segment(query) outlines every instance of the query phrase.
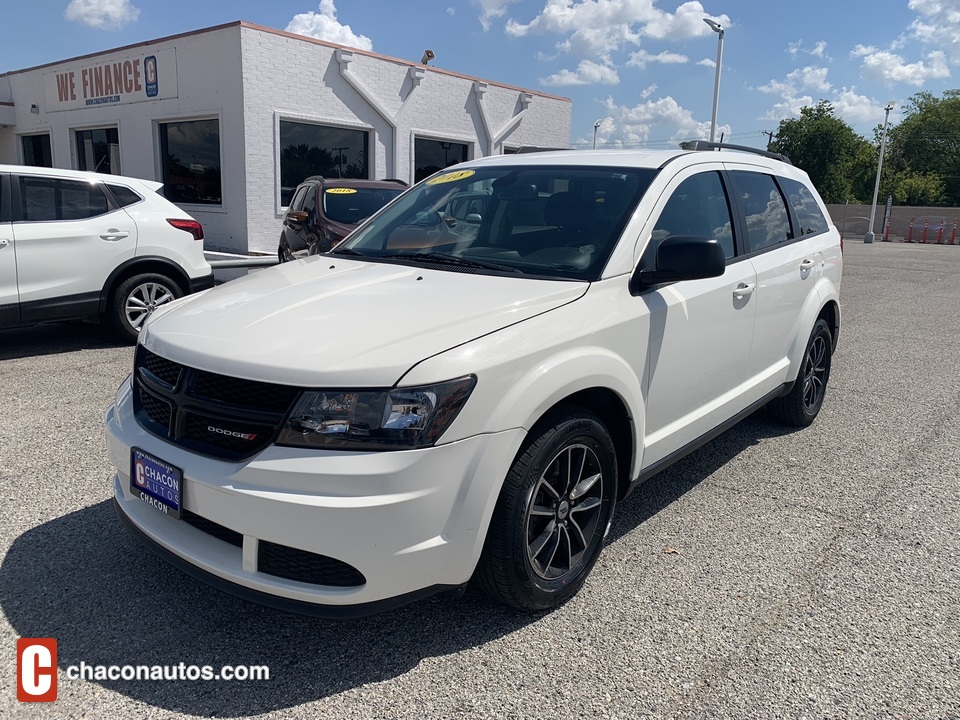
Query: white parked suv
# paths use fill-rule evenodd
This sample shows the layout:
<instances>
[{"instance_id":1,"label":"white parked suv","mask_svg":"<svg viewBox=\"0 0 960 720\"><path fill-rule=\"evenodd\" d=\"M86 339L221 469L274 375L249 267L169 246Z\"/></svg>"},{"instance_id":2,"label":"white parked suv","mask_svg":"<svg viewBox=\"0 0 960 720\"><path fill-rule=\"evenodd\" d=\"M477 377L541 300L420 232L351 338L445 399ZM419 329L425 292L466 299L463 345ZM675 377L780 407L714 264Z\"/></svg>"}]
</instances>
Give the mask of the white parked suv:
<instances>
[{"instance_id":1,"label":"white parked suv","mask_svg":"<svg viewBox=\"0 0 960 720\"><path fill-rule=\"evenodd\" d=\"M473 581L492 598L528 611L553 607L577 593L598 558L617 502L641 482L765 404L779 420L801 427L812 422L821 408L840 326L841 240L807 175L776 156L699 143L684 151L551 152L483 158L441 172L403 193L331 252L266 270L157 310L141 334L132 376L122 384L105 418L117 513L134 536L180 568L220 588L272 606L327 616L367 614ZM482 210L453 222L441 212L460 196L483 199Z\"/></svg>"},{"instance_id":2,"label":"white parked suv","mask_svg":"<svg viewBox=\"0 0 960 720\"><path fill-rule=\"evenodd\" d=\"M197 221L157 193L162 183L133 178L59 169L0 165L0 328L54 320L85 318L108 320L125 337L135 340L144 321L155 308L188 293L214 286L212 270L203 256L203 229Z\"/></svg>"}]
</instances>

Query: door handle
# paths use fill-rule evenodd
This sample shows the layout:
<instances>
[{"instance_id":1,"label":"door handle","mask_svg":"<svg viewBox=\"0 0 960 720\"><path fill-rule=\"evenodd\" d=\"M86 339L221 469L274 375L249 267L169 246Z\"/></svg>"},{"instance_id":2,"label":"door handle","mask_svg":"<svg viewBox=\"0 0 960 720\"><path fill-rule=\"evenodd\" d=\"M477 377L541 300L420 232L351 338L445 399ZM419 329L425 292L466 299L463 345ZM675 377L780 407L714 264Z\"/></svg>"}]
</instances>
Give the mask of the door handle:
<instances>
[{"instance_id":1,"label":"door handle","mask_svg":"<svg viewBox=\"0 0 960 720\"><path fill-rule=\"evenodd\" d=\"M111 228L106 231L106 233L100 235L100 238L106 241L115 242L128 237L129 233L125 231L121 231L115 228Z\"/></svg>"},{"instance_id":2,"label":"door handle","mask_svg":"<svg viewBox=\"0 0 960 720\"><path fill-rule=\"evenodd\" d=\"M741 299L747 296L752 295L756 288L755 283L739 283L733 292L734 298Z\"/></svg>"},{"instance_id":3,"label":"door handle","mask_svg":"<svg viewBox=\"0 0 960 720\"><path fill-rule=\"evenodd\" d=\"M802 272L811 270L816 264L813 259L808 258L803 260L800 265L800 269Z\"/></svg>"}]
</instances>

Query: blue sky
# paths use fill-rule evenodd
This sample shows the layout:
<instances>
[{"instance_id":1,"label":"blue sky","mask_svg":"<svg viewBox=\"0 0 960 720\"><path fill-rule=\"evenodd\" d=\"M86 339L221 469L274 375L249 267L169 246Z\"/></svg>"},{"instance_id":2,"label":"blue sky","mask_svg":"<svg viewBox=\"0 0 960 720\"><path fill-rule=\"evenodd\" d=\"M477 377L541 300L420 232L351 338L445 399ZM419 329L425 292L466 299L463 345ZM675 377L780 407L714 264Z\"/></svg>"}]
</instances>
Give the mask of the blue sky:
<instances>
[{"instance_id":1,"label":"blue sky","mask_svg":"<svg viewBox=\"0 0 960 720\"><path fill-rule=\"evenodd\" d=\"M573 100L573 146L590 146L596 121L598 146L673 146L678 140L709 136L718 36L702 20L710 16L725 28L717 134L730 141L761 147L782 118L797 116L800 108L826 98L855 130L869 139L884 117L883 106L892 99L898 103L890 121L900 119L900 107L913 93L960 87L954 79L960 71L960 0L808 0L801 2L763 0L411 0L237 0L230 2L171 0L4 0L0 30L0 73L237 20L300 33L417 62L427 47L437 53L433 65L468 75L568 97Z\"/></svg>"}]
</instances>

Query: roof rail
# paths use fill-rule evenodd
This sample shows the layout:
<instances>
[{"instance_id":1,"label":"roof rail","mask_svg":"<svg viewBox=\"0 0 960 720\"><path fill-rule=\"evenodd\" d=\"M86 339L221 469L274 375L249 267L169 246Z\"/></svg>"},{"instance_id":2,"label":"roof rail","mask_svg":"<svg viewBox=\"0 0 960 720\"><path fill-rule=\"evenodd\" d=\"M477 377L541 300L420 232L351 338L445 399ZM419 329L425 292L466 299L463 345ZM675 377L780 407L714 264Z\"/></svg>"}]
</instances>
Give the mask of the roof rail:
<instances>
[{"instance_id":1,"label":"roof rail","mask_svg":"<svg viewBox=\"0 0 960 720\"><path fill-rule=\"evenodd\" d=\"M752 147L726 143L718 143L701 140L695 140L680 143L680 148L684 150L693 151L700 151L728 149L750 153L778 160L793 165L792 161L784 155Z\"/></svg>"},{"instance_id":2,"label":"roof rail","mask_svg":"<svg viewBox=\"0 0 960 720\"><path fill-rule=\"evenodd\" d=\"M303 181L317 181L324 182L325 178L321 175L313 175L308 177Z\"/></svg>"},{"instance_id":3,"label":"roof rail","mask_svg":"<svg viewBox=\"0 0 960 720\"><path fill-rule=\"evenodd\" d=\"M385 178L380 181L385 182L397 183L404 186L408 186L410 184L405 181L401 179L397 178Z\"/></svg>"}]
</instances>

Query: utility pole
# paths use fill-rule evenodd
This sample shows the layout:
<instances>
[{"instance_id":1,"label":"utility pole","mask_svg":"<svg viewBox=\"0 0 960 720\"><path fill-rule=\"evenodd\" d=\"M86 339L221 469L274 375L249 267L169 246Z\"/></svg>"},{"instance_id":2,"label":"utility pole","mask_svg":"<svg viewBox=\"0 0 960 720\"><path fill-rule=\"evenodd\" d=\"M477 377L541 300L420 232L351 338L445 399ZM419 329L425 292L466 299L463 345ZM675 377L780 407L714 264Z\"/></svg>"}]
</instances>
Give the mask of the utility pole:
<instances>
[{"instance_id":1,"label":"utility pole","mask_svg":"<svg viewBox=\"0 0 960 720\"><path fill-rule=\"evenodd\" d=\"M768 147L773 141L775 136L773 132L769 131L761 131L760 130L761 134L768 136Z\"/></svg>"},{"instance_id":2,"label":"utility pole","mask_svg":"<svg viewBox=\"0 0 960 720\"><path fill-rule=\"evenodd\" d=\"M335 147L331 149L337 151L338 177L342 178L342 168L343 156L342 151L349 148L349 146L344 146L340 147Z\"/></svg>"}]
</instances>

